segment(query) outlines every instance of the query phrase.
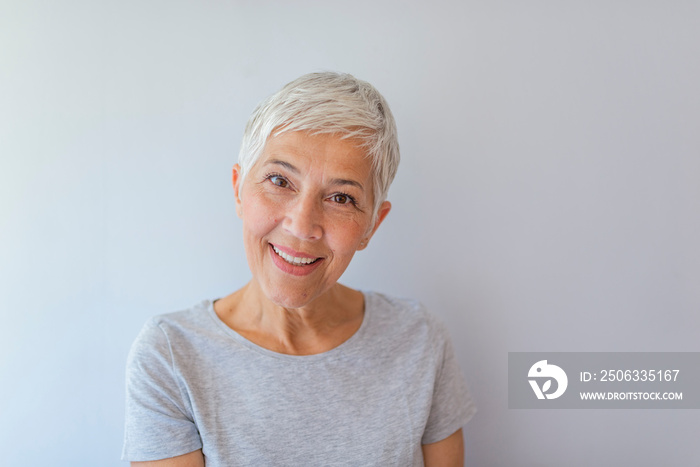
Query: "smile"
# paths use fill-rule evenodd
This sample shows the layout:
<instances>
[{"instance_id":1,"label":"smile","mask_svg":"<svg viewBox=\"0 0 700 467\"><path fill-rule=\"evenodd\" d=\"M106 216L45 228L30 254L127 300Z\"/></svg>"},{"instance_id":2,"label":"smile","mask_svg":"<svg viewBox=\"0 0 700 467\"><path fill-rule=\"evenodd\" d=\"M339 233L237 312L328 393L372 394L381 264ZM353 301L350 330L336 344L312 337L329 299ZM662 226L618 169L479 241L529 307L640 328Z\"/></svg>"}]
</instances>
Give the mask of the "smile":
<instances>
[{"instance_id":1,"label":"smile","mask_svg":"<svg viewBox=\"0 0 700 467\"><path fill-rule=\"evenodd\" d=\"M319 260L319 258L307 258L295 257L290 255L283 252L273 245L271 245L275 253L280 257L286 261L286 262L295 266L303 266L307 265L312 264Z\"/></svg>"}]
</instances>

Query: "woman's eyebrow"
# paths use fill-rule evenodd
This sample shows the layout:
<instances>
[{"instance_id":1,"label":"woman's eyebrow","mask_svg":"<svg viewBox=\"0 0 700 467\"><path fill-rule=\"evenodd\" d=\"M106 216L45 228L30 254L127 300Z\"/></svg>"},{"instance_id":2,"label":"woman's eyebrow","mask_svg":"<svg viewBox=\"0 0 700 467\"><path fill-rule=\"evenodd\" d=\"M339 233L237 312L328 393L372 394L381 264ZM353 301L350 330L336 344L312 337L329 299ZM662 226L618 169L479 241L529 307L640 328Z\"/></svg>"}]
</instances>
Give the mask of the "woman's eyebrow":
<instances>
[{"instance_id":1,"label":"woman's eyebrow","mask_svg":"<svg viewBox=\"0 0 700 467\"><path fill-rule=\"evenodd\" d=\"M265 165L272 164L279 165L283 167L296 174L298 174L300 170L295 167L295 166L288 162L282 160L276 159L272 159L267 161Z\"/></svg>"},{"instance_id":2,"label":"woman's eyebrow","mask_svg":"<svg viewBox=\"0 0 700 467\"><path fill-rule=\"evenodd\" d=\"M338 178L334 178L330 180L330 185L345 185L352 186L356 187L361 190L364 190L364 186L359 182L355 180L350 179ZM274 165L278 165L283 167L295 174L299 175L299 169L289 162L277 159L271 159L266 161L265 165L273 164Z\"/></svg>"},{"instance_id":3,"label":"woman's eyebrow","mask_svg":"<svg viewBox=\"0 0 700 467\"><path fill-rule=\"evenodd\" d=\"M349 179L345 179L335 178L330 180L332 186L333 185L347 185L356 187L361 190L365 190L362 184L354 180Z\"/></svg>"}]
</instances>

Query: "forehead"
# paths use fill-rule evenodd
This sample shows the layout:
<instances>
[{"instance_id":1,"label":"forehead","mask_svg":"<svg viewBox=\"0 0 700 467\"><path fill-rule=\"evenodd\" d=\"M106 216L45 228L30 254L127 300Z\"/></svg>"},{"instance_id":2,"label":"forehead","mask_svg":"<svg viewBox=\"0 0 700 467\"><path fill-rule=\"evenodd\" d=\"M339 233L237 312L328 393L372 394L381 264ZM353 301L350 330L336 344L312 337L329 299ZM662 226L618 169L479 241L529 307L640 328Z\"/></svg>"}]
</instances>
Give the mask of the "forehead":
<instances>
[{"instance_id":1,"label":"forehead","mask_svg":"<svg viewBox=\"0 0 700 467\"><path fill-rule=\"evenodd\" d=\"M357 139L349 138L343 138L337 133L312 134L304 131L290 131L269 138L261 155L259 162L263 166L268 164L281 162L291 164L296 170L306 172L321 172L335 175L342 174L351 174L363 180L369 179L371 172L371 162L366 150Z\"/></svg>"}]
</instances>

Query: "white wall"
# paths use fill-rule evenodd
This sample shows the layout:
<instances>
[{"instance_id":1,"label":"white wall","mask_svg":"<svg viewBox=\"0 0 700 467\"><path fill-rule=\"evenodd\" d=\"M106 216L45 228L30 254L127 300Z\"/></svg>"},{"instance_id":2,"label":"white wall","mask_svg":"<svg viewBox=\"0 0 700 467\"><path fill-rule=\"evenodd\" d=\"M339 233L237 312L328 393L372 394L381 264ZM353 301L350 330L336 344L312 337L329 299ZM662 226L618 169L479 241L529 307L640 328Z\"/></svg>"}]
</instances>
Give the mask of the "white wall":
<instances>
[{"instance_id":1,"label":"white wall","mask_svg":"<svg viewBox=\"0 0 700 467\"><path fill-rule=\"evenodd\" d=\"M468 466L698 465L699 410L519 411L507 409L507 351L700 351L700 246L700 35L698 2L504 2L373 2L62 1L2 0L0 10L0 420L1 465L117 466L122 441L124 360L134 337L148 316L186 307L204 298L217 298L243 285L249 277L231 195L230 176L245 121L257 102L302 73L326 69L348 71L375 84L389 100L399 125L403 161L390 197L395 207L368 250L358 255L343 279L348 284L421 299L446 320L481 411L467 427Z\"/></svg>"}]
</instances>

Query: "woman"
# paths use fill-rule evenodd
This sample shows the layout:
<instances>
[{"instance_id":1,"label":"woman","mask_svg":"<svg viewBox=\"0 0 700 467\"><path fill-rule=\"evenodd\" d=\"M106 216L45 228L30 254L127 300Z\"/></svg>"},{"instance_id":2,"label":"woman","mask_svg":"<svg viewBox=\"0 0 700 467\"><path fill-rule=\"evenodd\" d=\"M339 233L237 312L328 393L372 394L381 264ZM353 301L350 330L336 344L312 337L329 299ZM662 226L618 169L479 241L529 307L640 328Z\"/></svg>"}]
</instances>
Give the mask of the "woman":
<instances>
[{"instance_id":1,"label":"woman","mask_svg":"<svg viewBox=\"0 0 700 467\"><path fill-rule=\"evenodd\" d=\"M244 244L252 279L247 285L225 298L203 303L188 310L157 317L148 322L132 347L127 367L127 418L123 457L134 465L173 466L294 466L339 465L358 466L463 465L462 427L475 411L457 364L445 329L416 302L351 289L337 282L357 250L363 250L390 210L387 193L398 166L399 154L395 124L386 101L371 85L346 74L318 73L301 76L257 107L246 127L238 163L233 170L233 185L237 212L243 223Z\"/></svg>"}]
</instances>

